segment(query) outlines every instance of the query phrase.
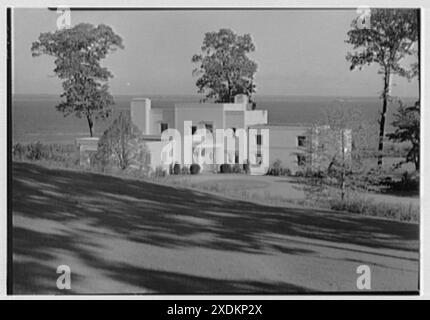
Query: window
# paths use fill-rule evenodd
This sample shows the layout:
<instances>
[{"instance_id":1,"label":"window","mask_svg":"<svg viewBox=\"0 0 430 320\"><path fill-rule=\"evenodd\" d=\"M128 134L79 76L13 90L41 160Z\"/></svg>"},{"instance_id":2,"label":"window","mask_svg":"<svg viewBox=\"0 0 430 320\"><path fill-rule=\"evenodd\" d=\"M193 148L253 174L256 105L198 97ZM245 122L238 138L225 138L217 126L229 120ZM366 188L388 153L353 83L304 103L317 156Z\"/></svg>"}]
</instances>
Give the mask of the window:
<instances>
[{"instance_id":1,"label":"window","mask_svg":"<svg viewBox=\"0 0 430 320\"><path fill-rule=\"evenodd\" d=\"M162 133L166 130L168 129L168 123L161 123L160 126L161 133Z\"/></svg>"},{"instance_id":2,"label":"window","mask_svg":"<svg viewBox=\"0 0 430 320\"><path fill-rule=\"evenodd\" d=\"M297 155L297 164L300 166L304 166L306 163L306 159L305 155Z\"/></svg>"},{"instance_id":3,"label":"window","mask_svg":"<svg viewBox=\"0 0 430 320\"><path fill-rule=\"evenodd\" d=\"M211 131L209 132L213 133L213 124L206 123L205 126L206 130Z\"/></svg>"},{"instance_id":4,"label":"window","mask_svg":"<svg viewBox=\"0 0 430 320\"><path fill-rule=\"evenodd\" d=\"M305 147L306 145L305 146L306 141L306 137L304 136L298 136L297 139L297 145L300 147Z\"/></svg>"},{"instance_id":5,"label":"window","mask_svg":"<svg viewBox=\"0 0 430 320\"><path fill-rule=\"evenodd\" d=\"M191 130L192 128L191 132L192 130L192 135L194 135L197 130L197 126L192 126Z\"/></svg>"},{"instance_id":6,"label":"window","mask_svg":"<svg viewBox=\"0 0 430 320\"><path fill-rule=\"evenodd\" d=\"M258 145L262 145L262 136L261 134L257 134L256 137L256 144Z\"/></svg>"}]
</instances>

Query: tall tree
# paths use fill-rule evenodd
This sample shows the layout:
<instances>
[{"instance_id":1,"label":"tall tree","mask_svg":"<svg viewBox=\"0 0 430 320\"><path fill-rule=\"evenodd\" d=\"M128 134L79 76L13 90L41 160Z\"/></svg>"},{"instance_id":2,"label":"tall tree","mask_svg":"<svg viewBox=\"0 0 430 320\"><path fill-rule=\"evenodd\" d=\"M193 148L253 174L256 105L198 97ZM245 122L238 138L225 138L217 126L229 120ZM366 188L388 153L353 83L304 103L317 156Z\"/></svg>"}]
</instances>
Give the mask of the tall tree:
<instances>
[{"instance_id":1,"label":"tall tree","mask_svg":"<svg viewBox=\"0 0 430 320\"><path fill-rule=\"evenodd\" d=\"M354 52L347 55L346 58L351 64L350 70L354 70L357 66L360 70L365 65L369 65L375 63L379 65L378 73L383 74L383 88L381 96L382 102L382 109L379 122L378 157L378 166L382 166L385 119L387 110L387 106L390 99L390 91L391 79L393 75L397 75L410 78L416 74L416 64L408 68L402 66L401 61L404 57L414 54L416 51L412 46L418 41L419 23L419 11L412 9L371 9L370 14L370 26L366 27L359 23L362 17L357 17L352 23L346 42L353 46Z\"/></svg>"},{"instance_id":2,"label":"tall tree","mask_svg":"<svg viewBox=\"0 0 430 320\"><path fill-rule=\"evenodd\" d=\"M247 94L250 98L256 89L254 78L257 68L257 64L248 57L247 54L255 51L255 47L249 34L237 35L230 29L221 29L217 32L209 32L205 34L201 50L202 54L195 54L192 58L192 63L197 63L200 65L193 71L193 75L199 77L196 83L199 93L206 93L205 100L209 99L213 99L217 102L233 102L236 94Z\"/></svg>"},{"instance_id":3,"label":"tall tree","mask_svg":"<svg viewBox=\"0 0 430 320\"><path fill-rule=\"evenodd\" d=\"M100 61L106 57L108 53L112 52L119 48L123 48L121 37L114 33L110 27L102 24L95 27L90 24L82 23L71 28L61 29L54 32L41 33L38 40L32 44L31 50L34 57L44 54L55 57L55 66L54 73L62 80L63 92L60 96L64 99L56 108L66 116L73 114L79 118L85 117L87 120L91 138L94 133L94 122L99 118L103 119L109 116L111 112L110 106L114 104L113 98L109 91L107 81L114 76L108 69L100 65Z\"/></svg>"}]
</instances>

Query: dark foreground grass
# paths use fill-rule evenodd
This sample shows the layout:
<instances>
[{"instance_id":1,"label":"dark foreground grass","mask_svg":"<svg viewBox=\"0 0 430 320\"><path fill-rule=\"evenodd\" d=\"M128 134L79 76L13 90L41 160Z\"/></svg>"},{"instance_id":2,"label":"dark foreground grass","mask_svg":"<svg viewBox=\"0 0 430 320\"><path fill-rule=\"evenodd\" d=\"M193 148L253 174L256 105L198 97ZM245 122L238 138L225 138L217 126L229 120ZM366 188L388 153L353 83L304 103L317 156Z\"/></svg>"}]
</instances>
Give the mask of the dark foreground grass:
<instances>
[{"instance_id":1,"label":"dark foreground grass","mask_svg":"<svg viewBox=\"0 0 430 320\"><path fill-rule=\"evenodd\" d=\"M418 283L418 264L419 225L366 217L327 210L286 206L272 206L229 198L196 190L146 181L73 170L53 169L29 163L13 163L10 169L12 173L13 257L13 277L14 293L28 294L43 293L63 293L56 288L57 266L65 264L72 268L72 290L66 294L99 293L186 293L190 294L205 293L237 294L242 293L266 293L347 292L356 291L357 265L366 264L372 267L372 291L416 291Z\"/></svg>"}]
</instances>

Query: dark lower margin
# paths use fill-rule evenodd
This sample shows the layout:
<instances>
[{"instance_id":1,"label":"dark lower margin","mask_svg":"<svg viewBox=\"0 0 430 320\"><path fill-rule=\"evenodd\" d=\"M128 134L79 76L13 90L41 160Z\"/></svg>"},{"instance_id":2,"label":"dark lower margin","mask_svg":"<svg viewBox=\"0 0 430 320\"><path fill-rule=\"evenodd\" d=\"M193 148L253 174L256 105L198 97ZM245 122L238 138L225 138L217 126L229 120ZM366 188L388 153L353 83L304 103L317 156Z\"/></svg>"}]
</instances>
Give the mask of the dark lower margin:
<instances>
[{"instance_id":1,"label":"dark lower margin","mask_svg":"<svg viewBox=\"0 0 430 320\"><path fill-rule=\"evenodd\" d=\"M88 314L88 307L93 307L98 316L104 313L112 318L117 315L126 320L128 315L132 315L138 319L220 319L224 318L233 319L295 319L308 318L315 315L317 319L325 315L331 316L329 318L349 319L351 315L366 319L370 317L395 315L399 318L411 316L411 308L405 303L414 303L413 310L417 313L416 307L423 307L423 301L402 301L392 300L376 301L330 300L326 301L318 300L305 301L301 300L235 300L233 296L230 300L167 300L159 301L155 300L117 301L78 301L34 301L9 301L8 303L14 315L27 311L33 316L39 312L45 316L50 314L58 318L58 315L67 314L69 318L76 317L82 318L83 314ZM85 304L85 308L75 308L74 304L78 302ZM58 307L58 313L49 306L44 305L53 302L53 306ZM18 305L28 305L28 308Z\"/></svg>"}]
</instances>

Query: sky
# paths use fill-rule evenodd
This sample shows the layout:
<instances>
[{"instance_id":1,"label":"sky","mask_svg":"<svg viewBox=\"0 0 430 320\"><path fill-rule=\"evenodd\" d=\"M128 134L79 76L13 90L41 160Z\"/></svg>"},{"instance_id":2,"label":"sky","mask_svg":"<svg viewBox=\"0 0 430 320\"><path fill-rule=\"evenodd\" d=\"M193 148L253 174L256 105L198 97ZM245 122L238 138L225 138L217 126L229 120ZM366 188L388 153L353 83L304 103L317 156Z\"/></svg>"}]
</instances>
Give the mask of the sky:
<instances>
[{"instance_id":1,"label":"sky","mask_svg":"<svg viewBox=\"0 0 430 320\"><path fill-rule=\"evenodd\" d=\"M345 42L351 22L357 15L356 10L251 10L143 11L71 11L71 26L83 22L108 25L123 38L125 48L110 55L101 63L112 71L115 77L109 81L112 94L155 94L159 95L178 94L197 94L196 79L191 72L196 66L191 61L192 54L199 53L205 32L217 31L221 28L229 28L238 34L250 33L257 50L249 56L259 64L256 75L257 95L332 96L378 96L382 88L382 78L376 65L367 67L361 71L350 71L345 56L352 48ZM46 56L32 58L30 49L32 42L36 41L41 32L56 31L59 14L55 10L20 8L13 11L13 92L21 94L61 94L61 81L53 74L54 58ZM418 96L418 82L395 77L393 81L392 94L398 96Z\"/></svg>"}]
</instances>

